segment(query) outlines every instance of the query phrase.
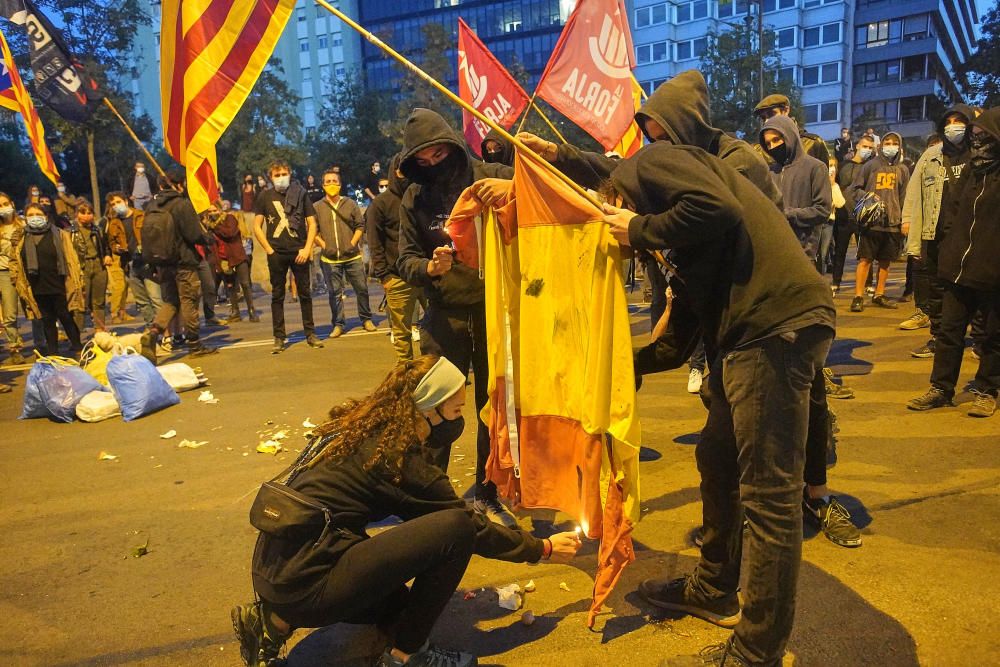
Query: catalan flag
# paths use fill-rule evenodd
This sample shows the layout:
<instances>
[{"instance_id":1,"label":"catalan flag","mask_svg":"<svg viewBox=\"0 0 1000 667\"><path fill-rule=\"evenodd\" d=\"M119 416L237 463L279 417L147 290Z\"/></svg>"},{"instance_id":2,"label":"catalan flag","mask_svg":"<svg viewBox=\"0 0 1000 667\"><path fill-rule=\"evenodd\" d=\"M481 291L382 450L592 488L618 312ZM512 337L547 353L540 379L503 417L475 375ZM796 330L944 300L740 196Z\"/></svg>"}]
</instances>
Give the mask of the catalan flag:
<instances>
[{"instance_id":1,"label":"catalan flag","mask_svg":"<svg viewBox=\"0 0 1000 667\"><path fill-rule=\"evenodd\" d=\"M60 180L59 172L45 141L44 129L30 97L24 86L14 62L10 49L4 36L0 31L0 47L3 57L0 63L0 106L21 114L24 121L31 144L40 168L47 178L54 183Z\"/></svg>"},{"instance_id":2,"label":"catalan flag","mask_svg":"<svg viewBox=\"0 0 1000 667\"><path fill-rule=\"evenodd\" d=\"M643 133L634 119L619 142L612 150L623 158L631 157L635 153L643 146ZM632 97L634 110L637 111L641 107L643 90L633 74L632 79Z\"/></svg>"},{"instance_id":3,"label":"catalan flag","mask_svg":"<svg viewBox=\"0 0 1000 667\"><path fill-rule=\"evenodd\" d=\"M162 4L161 59L162 116L165 147L171 156L186 167L188 192L195 209L201 212L218 199L216 144L241 107L268 61L294 8L295 0L164 0Z\"/></svg>"}]
</instances>

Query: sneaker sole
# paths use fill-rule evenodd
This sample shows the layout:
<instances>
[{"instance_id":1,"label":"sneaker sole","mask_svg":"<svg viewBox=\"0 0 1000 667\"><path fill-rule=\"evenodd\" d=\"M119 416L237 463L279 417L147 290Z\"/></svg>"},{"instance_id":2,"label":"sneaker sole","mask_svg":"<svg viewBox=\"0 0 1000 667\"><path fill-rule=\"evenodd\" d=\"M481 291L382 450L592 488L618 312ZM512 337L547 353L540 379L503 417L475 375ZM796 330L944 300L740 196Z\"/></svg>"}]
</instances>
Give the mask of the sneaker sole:
<instances>
[{"instance_id":1,"label":"sneaker sole","mask_svg":"<svg viewBox=\"0 0 1000 667\"><path fill-rule=\"evenodd\" d=\"M911 352L911 357L921 359L932 358L934 357L934 353L925 354L923 353L915 353Z\"/></svg>"},{"instance_id":2,"label":"sneaker sole","mask_svg":"<svg viewBox=\"0 0 1000 667\"><path fill-rule=\"evenodd\" d=\"M244 664L248 667L253 667L252 659L255 660L256 656L249 656L250 651L243 641L246 634L246 629L243 623L241 612L241 607L237 606L231 610L231 617L234 633L240 648L240 654Z\"/></svg>"},{"instance_id":3,"label":"sneaker sole","mask_svg":"<svg viewBox=\"0 0 1000 667\"><path fill-rule=\"evenodd\" d=\"M901 330L911 331L930 327L929 323L925 324L913 325L900 325L898 328Z\"/></svg>"},{"instance_id":4,"label":"sneaker sole","mask_svg":"<svg viewBox=\"0 0 1000 667\"><path fill-rule=\"evenodd\" d=\"M711 612L703 608L661 601L646 595L640 585L639 592L640 596L647 602L656 607L664 610L682 613L699 618L705 621L724 628L730 629L736 626L740 621L742 616L741 612L732 616L725 616Z\"/></svg>"},{"instance_id":5,"label":"sneaker sole","mask_svg":"<svg viewBox=\"0 0 1000 667\"><path fill-rule=\"evenodd\" d=\"M858 538L857 540L846 540L835 538L824 532L827 539L838 546L848 548L856 548L862 546L862 539Z\"/></svg>"},{"instance_id":6,"label":"sneaker sole","mask_svg":"<svg viewBox=\"0 0 1000 667\"><path fill-rule=\"evenodd\" d=\"M915 406L908 403L907 406L908 409L914 411L928 411L934 409L945 407L950 407L954 405L954 404L950 402L943 404L927 405L923 405Z\"/></svg>"},{"instance_id":7,"label":"sneaker sole","mask_svg":"<svg viewBox=\"0 0 1000 667\"><path fill-rule=\"evenodd\" d=\"M995 412L996 411L988 413L971 410L967 413L969 417L982 418L987 418L992 417Z\"/></svg>"}]
</instances>

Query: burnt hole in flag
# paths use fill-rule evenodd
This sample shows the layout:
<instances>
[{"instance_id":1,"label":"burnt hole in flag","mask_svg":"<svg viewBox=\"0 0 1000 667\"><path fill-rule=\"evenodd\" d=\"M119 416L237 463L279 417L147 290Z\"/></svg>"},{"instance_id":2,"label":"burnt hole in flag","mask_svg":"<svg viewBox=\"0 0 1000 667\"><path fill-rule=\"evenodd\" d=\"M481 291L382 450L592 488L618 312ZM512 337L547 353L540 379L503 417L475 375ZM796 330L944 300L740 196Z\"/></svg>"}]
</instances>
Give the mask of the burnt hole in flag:
<instances>
[{"instance_id":1,"label":"burnt hole in flag","mask_svg":"<svg viewBox=\"0 0 1000 667\"><path fill-rule=\"evenodd\" d=\"M530 281L525 291L525 295L532 297L538 297L544 288L544 279L539 278Z\"/></svg>"}]
</instances>

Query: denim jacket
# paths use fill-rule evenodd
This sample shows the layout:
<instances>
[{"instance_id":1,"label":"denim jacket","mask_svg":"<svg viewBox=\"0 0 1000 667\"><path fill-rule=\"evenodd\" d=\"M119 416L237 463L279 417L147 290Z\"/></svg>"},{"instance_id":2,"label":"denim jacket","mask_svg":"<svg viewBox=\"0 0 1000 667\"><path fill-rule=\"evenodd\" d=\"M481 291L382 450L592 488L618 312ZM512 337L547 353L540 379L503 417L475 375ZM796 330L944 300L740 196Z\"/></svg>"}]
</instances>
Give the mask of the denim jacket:
<instances>
[{"instance_id":1,"label":"denim jacket","mask_svg":"<svg viewBox=\"0 0 1000 667\"><path fill-rule=\"evenodd\" d=\"M908 255L921 256L921 241L934 239L940 210L945 177L944 160L941 143L929 148L922 154L914 168L913 174L909 181L902 211L902 220L904 225L909 223L906 251Z\"/></svg>"}]
</instances>

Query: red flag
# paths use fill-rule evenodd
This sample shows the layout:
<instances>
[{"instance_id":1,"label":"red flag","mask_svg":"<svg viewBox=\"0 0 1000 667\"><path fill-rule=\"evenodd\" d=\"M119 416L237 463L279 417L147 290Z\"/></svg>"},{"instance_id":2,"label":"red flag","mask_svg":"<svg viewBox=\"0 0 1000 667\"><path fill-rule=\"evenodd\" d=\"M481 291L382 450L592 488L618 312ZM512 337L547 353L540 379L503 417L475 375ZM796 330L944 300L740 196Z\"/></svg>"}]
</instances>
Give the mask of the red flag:
<instances>
[{"instance_id":1,"label":"red flag","mask_svg":"<svg viewBox=\"0 0 1000 667\"><path fill-rule=\"evenodd\" d=\"M611 150L624 135L633 119L634 111L631 101L632 79L631 39L626 13L619 0L580 0L567 22L539 83L536 93L599 141L607 150Z\"/></svg>"},{"instance_id":2,"label":"red flag","mask_svg":"<svg viewBox=\"0 0 1000 667\"><path fill-rule=\"evenodd\" d=\"M506 129L510 128L528 104L529 96L463 20L459 17L458 60L459 96L493 121ZM480 155L482 142L489 130L487 126L467 111L463 111L464 136L469 146L476 155Z\"/></svg>"}]
</instances>

